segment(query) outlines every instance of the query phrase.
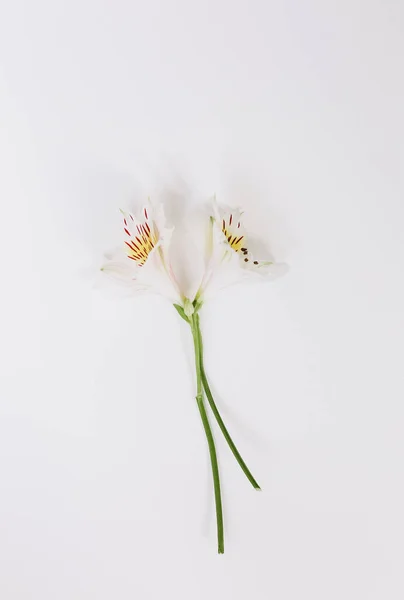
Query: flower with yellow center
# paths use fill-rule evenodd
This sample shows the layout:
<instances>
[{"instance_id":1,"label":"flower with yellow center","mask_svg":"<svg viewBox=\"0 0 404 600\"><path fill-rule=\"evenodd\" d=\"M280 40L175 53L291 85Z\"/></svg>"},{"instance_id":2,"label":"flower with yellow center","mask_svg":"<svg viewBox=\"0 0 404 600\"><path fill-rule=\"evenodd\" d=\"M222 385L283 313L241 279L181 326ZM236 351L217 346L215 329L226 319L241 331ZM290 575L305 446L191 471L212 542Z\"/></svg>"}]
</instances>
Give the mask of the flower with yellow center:
<instances>
[{"instance_id":1,"label":"flower with yellow center","mask_svg":"<svg viewBox=\"0 0 404 600\"><path fill-rule=\"evenodd\" d=\"M169 252L172 229L167 229L162 204L155 209L150 202L136 213L122 211L122 233L123 239L121 247L107 256L108 260L103 266L101 270L121 284L125 285L131 292L149 292L161 294L174 302L179 302L183 301L170 261Z\"/></svg>"},{"instance_id":2,"label":"flower with yellow center","mask_svg":"<svg viewBox=\"0 0 404 600\"><path fill-rule=\"evenodd\" d=\"M219 205L214 198L207 245L205 255L205 273L195 299L200 302L213 295L222 288L248 280L256 280L272 278L278 273L280 267L269 260L262 260L255 257L250 249L250 240L243 222L243 211Z\"/></svg>"}]
</instances>

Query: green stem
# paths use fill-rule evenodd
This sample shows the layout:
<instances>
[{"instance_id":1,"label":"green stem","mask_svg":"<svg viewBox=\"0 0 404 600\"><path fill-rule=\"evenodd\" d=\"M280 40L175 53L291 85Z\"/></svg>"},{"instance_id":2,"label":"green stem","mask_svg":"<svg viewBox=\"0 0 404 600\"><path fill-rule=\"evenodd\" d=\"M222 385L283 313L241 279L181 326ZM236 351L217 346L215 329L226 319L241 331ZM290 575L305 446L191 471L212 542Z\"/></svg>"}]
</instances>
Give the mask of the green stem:
<instances>
[{"instance_id":1,"label":"green stem","mask_svg":"<svg viewBox=\"0 0 404 600\"><path fill-rule=\"evenodd\" d=\"M198 324L196 318L198 317L194 314L190 319L190 323L192 331L194 343L197 384L197 393L196 398L204 429L209 449L213 478L216 512L218 547L218 554L224 554L224 538L223 515L221 497L219 470L214 440L204 404L203 397L203 387L201 369L201 362L202 350L200 344L200 338Z\"/></svg>"},{"instance_id":2,"label":"green stem","mask_svg":"<svg viewBox=\"0 0 404 600\"><path fill-rule=\"evenodd\" d=\"M194 320L199 340L199 354L201 377L203 386L205 390L208 401L212 411L221 430L232 452L249 481L255 489L260 490L260 487L245 463L233 441L225 425L215 402L208 383L204 367L203 356L203 350L202 337L199 322L199 315L195 314Z\"/></svg>"}]
</instances>

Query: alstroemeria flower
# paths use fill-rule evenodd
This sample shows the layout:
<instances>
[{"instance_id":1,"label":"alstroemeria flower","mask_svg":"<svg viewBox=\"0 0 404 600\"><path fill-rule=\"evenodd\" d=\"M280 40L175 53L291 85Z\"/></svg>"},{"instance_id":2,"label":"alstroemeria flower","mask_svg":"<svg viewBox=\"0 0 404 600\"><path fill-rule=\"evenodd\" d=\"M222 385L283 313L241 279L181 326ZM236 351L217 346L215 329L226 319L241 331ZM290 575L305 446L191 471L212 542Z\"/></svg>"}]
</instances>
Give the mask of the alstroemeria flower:
<instances>
[{"instance_id":1,"label":"alstroemeria flower","mask_svg":"<svg viewBox=\"0 0 404 600\"><path fill-rule=\"evenodd\" d=\"M249 279L256 280L272 278L279 274L279 265L275 265L272 261L259 259L254 256L250 248L249 237L243 223L243 214L242 210L218 205L214 199L206 250L205 271L202 282L196 296L197 301L202 300L223 288Z\"/></svg>"},{"instance_id":2,"label":"alstroemeria flower","mask_svg":"<svg viewBox=\"0 0 404 600\"><path fill-rule=\"evenodd\" d=\"M166 227L162 205L155 211L150 203L139 214L123 213L122 234L123 239L120 249L112 254L102 270L127 286L130 291L149 291L161 294L170 299L178 313L191 328L194 343L196 378L196 400L206 437L211 463L216 513L217 535L217 547L219 555L224 552L224 528L220 478L215 442L205 404L205 398L230 449L248 480L255 490L259 490L260 486L252 474L233 441L216 404L205 372L200 313L204 300L217 290L245 279L265 277L275 274L272 261L258 259L252 254L250 241L242 221L241 210L220 207L214 202L205 257L204 274L198 272L198 266L204 261L190 260L192 275L187 283L186 269L183 270L184 280L179 287L171 265L169 253L172 231ZM192 243L183 235L178 267L183 267L189 257ZM202 282L195 295L195 290L202 278ZM174 247L170 253L174 257ZM187 289L187 294L180 292Z\"/></svg>"},{"instance_id":3,"label":"alstroemeria flower","mask_svg":"<svg viewBox=\"0 0 404 600\"><path fill-rule=\"evenodd\" d=\"M131 292L151 292L163 295L173 302L182 302L182 297L169 258L169 247L173 230L166 227L164 212L162 204L155 210L150 202L138 213L127 213L122 211L122 246L107 256L108 262L100 269L105 273L111 276L119 283L125 285Z\"/></svg>"}]
</instances>

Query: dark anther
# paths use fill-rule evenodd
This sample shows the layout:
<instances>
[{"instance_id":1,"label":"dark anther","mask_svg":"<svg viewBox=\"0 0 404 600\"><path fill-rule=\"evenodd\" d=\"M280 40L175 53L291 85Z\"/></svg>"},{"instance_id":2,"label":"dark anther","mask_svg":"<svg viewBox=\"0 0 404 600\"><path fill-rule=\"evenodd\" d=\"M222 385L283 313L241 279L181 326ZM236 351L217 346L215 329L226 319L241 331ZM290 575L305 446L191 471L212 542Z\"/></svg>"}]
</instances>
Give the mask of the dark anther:
<instances>
[{"instance_id":1,"label":"dark anther","mask_svg":"<svg viewBox=\"0 0 404 600\"><path fill-rule=\"evenodd\" d=\"M254 261L254 264L257 265L258 263L258 261Z\"/></svg>"},{"instance_id":2,"label":"dark anther","mask_svg":"<svg viewBox=\"0 0 404 600\"><path fill-rule=\"evenodd\" d=\"M244 261L247 262L248 262L248 258L245 258Z\"/></svg>"}]
</instances>

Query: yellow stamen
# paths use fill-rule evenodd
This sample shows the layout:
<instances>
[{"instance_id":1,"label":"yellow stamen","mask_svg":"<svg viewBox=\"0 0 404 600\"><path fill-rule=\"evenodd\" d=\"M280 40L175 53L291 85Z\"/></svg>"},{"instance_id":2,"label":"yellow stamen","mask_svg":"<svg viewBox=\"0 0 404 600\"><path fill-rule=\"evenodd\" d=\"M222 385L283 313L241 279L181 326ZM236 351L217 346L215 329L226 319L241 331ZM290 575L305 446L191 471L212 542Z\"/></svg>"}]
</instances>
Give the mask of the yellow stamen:
<instances>
[{"instance_id":1,"label":"yellow stamen","mask_svg":"<svg viewBox=\"0 0 404 600\"><path fill-rule=\"evenodd\" d=\"M243 244L244 236L242 236L235 234L230 231L224 226L222 226L222 230L229 244L234 251L238 252L242 248Z\"/></svg>"},{"instance_id":2,"label":"yellow stamen","mask_svg":"<svg viewBox=\"0 0 404 600\"><path fill-rule=\"evenodd\" d=\"M158 242L158 236L150 226L146 220L143 224L135 226L134 233L130 235L129 240L125 240L127 257L135 261L140 266L144 265L150 253Z\"/></svg>"}]
</instances>

